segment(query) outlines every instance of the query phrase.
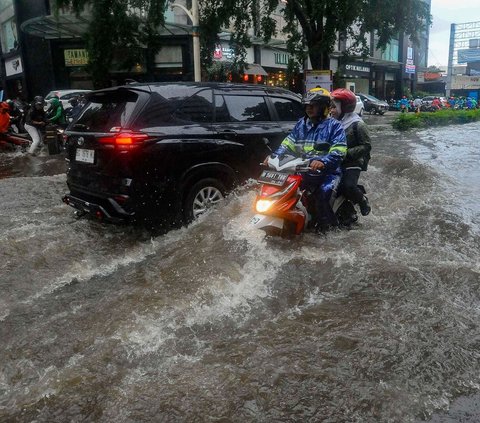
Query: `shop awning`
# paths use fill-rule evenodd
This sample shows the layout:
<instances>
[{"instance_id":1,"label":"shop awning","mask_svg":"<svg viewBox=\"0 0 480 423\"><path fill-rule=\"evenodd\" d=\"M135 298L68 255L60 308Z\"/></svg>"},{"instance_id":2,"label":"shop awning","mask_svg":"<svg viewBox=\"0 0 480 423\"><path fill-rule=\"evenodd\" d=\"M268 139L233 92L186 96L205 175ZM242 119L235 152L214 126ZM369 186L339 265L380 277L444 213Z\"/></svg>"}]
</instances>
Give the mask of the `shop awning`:
<instances>
[{"instance_id":1,"label":"shop awning","mask_svg":"<svg viewBox=\"0 0 480 423\"><path fill-rule=\"evenodd\" d=\"M58 17L51 15L34 18L23 22L21 26L21 30L31 35L40 37L46 39L67 39L81 38L87 31L90 20L88 15L84 17L72 15L59 15Z\"/></svg>"},{"instance_id":2,"label":"shop awning","mask_svg":"<svg viewBox=\"0 0 480 423\"><path fill-rule=\"evenodd\" d=\"M245 68L244 74L251 75L255 75L268 76L268 74L263 67L258 64L247 64Z\"/></svg>"},{"instance_id":3,"label":"shop awning","mask_svg":"<svg viewBox=\"0 0 480 423\"><path fill-rule=\"evenodd\" d=\"M66 14L57 16L51 15L38 17L25 21L21 26L21 30L26 33L46 39L81 39L88 30L88 26L92 17L88 13L82 16L70 15ZM162 35L180 35L191 34L192 30L192 26L166 22L164 26L159 29Z\"/></svg>"}]
</instances>

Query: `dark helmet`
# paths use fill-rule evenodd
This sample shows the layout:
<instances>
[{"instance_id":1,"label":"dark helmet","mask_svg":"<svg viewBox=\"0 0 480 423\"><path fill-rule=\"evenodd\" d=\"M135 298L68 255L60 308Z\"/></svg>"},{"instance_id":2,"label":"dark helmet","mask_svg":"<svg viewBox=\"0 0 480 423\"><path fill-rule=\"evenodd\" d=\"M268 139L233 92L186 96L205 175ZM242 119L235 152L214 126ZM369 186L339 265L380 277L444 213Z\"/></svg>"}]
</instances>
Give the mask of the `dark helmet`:
<instances>
[{"instance_id":1,"label":"dark helmet","mask_svg":"<svg viewBox=\"0 0 480 423\"><path fill-rule=\"evenodd\" d=\"M69 100L68 101L69 104L73 107L77 106L79 102L79 96L75 96L73 97Z\"/></svg>"},{"instance_id":2,"label":"dark helmet","mask_svg":"<svg viewBox=\"0 0 480 423\"><path fill-rule=\"evenodd\" d=\"M303 97L302 100L302 104L307 105L317 104L320 106L319 117L323 119L327 117L329 112L329 107L331 102L331 98L330 93L327 89L319 87L310 89Z\"/></svg>"},{"instance_id":3,"label":"dark helmet","mask_svg":"<svg viewBox=\"0 0 480 423\"><path fill-rule=\"evenodd\" d=\"M35 96L34 99L33 103L36 105L41 104L43 106L45 102L43 97L41 96Z\"/></svg>"},{"instance_id":4,"label":"dark helmet","mask_svg":"<svg viewBox=\"0 0 480 423\"><path fill-rule=\"evenodd\" d=\"M355 94L351 90L344 88L340 88L335 90L331 93L332 100L341 103L341 113L350 113L354 111L356 106L356 102L357 102Z\"/></svg>"}]
</instances>

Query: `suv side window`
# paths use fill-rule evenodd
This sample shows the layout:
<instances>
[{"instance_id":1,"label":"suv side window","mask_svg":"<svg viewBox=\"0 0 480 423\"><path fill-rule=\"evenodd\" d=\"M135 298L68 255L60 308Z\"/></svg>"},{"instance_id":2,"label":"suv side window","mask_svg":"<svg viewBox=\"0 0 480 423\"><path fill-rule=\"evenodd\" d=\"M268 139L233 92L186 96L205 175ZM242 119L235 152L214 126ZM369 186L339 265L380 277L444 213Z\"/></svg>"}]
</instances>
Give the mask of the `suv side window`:
<instances>
[{"instance_id":1,"label":"suv side window","mask_svg":"<svg viewBox=\"0 0 480 423\"><path fill-rule=\"evenodd\" d=\"M277 97L270 97L273 103L276 111L278 115L279 121L296 121L301 118L305 114L304 109L299 101L295 101L295 100Z\"/></svg>"},{"instance_id":2,"label":"suv side window","mask_svg":"<svg viewBox=\"0 0 480 423\"><path fill-rule=\"evenodd\" d=\"M271 119L264 96L231 95L226 95L224 96L231 122L258 121L271 121Z\"/></svg>"},{"instance_id":3,"label":"suv side window","mask_svg":"<svg viewBox=\"0 0 480 423\"><path fill-rule=\"evenodd\" d=\"M173 125L172 112L172 104L162 96L155 92L153 92L149 99L148 103L139 115L136 122L136 126L140 128L152 128L164 125Z\"/></svg>"},{"instance_id":4,"label":"suv side window","mask_svg":"<svg viewBox=\"0 0 480 423\"><path fill-rule=\"evenodd\" d=\"M180 120L197 123L211 123L213 119L213 94L212 90L203 90L190 97L175 111L175 117Z\"/></svg>"},{"instance_id":5,"label":"suv side window","mask_svg":"<svg viewBox=\"0 0 480 423\"><path fill-rule=\"evenodd\" d=\"M221 95L215 95L215 121L218 122L230 122L230 116L227 108L226 105L224 97Z\"/></svg>"}]
</instances>

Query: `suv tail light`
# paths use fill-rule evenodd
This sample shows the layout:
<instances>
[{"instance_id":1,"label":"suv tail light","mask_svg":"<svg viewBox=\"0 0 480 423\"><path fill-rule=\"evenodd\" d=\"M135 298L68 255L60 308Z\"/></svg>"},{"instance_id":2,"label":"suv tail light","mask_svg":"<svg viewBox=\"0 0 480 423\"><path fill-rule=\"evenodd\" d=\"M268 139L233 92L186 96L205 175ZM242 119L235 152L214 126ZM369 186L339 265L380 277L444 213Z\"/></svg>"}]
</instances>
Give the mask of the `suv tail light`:
<instances>
[{"instance_id":1,"label":"suv tail light","mask_svg":"<svg viewBox=\"0 0 480 423\"><path fill-rule=\"evenodd\" d=\"M121 131L110 135L112 136L102 137L98 138L98 142L102 144L108 144L117 146L119 148L125 149L134 148L140 145L147 140L151 138L148 134L141 133L129 131Z\"/></svg>"}]
</instances>

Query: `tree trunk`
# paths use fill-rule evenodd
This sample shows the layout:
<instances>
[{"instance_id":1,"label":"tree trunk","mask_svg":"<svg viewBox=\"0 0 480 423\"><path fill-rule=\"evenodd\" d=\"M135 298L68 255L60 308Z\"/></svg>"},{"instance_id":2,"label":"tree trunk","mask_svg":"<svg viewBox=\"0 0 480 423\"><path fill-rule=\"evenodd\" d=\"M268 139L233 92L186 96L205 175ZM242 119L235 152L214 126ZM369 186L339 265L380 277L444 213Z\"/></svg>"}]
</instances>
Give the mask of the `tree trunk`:
<instances>
[{"instance_id":1,"label":"tree trunk","mask_svg":"<svg viewBox=\"0 0 480 423\"><path fill-rule=\"evenodd\" d=\"M330 70L330 62L329 53L325 52L320 44L319 39L311 40L311 41L308 45L309 56L313 71L314 70Z\"/></svg>"},{"instance_id":2,"label":"tree trunk","mask_svg":"<svg viewBox=\"0 0 480 423\"><path fill-rule=\"evenodd\" d=\"M328 53L319 53L311 52L309 55L310 60L312 67L313 70L330 70L330 58Z\"/></svg>"}]
</instances>

